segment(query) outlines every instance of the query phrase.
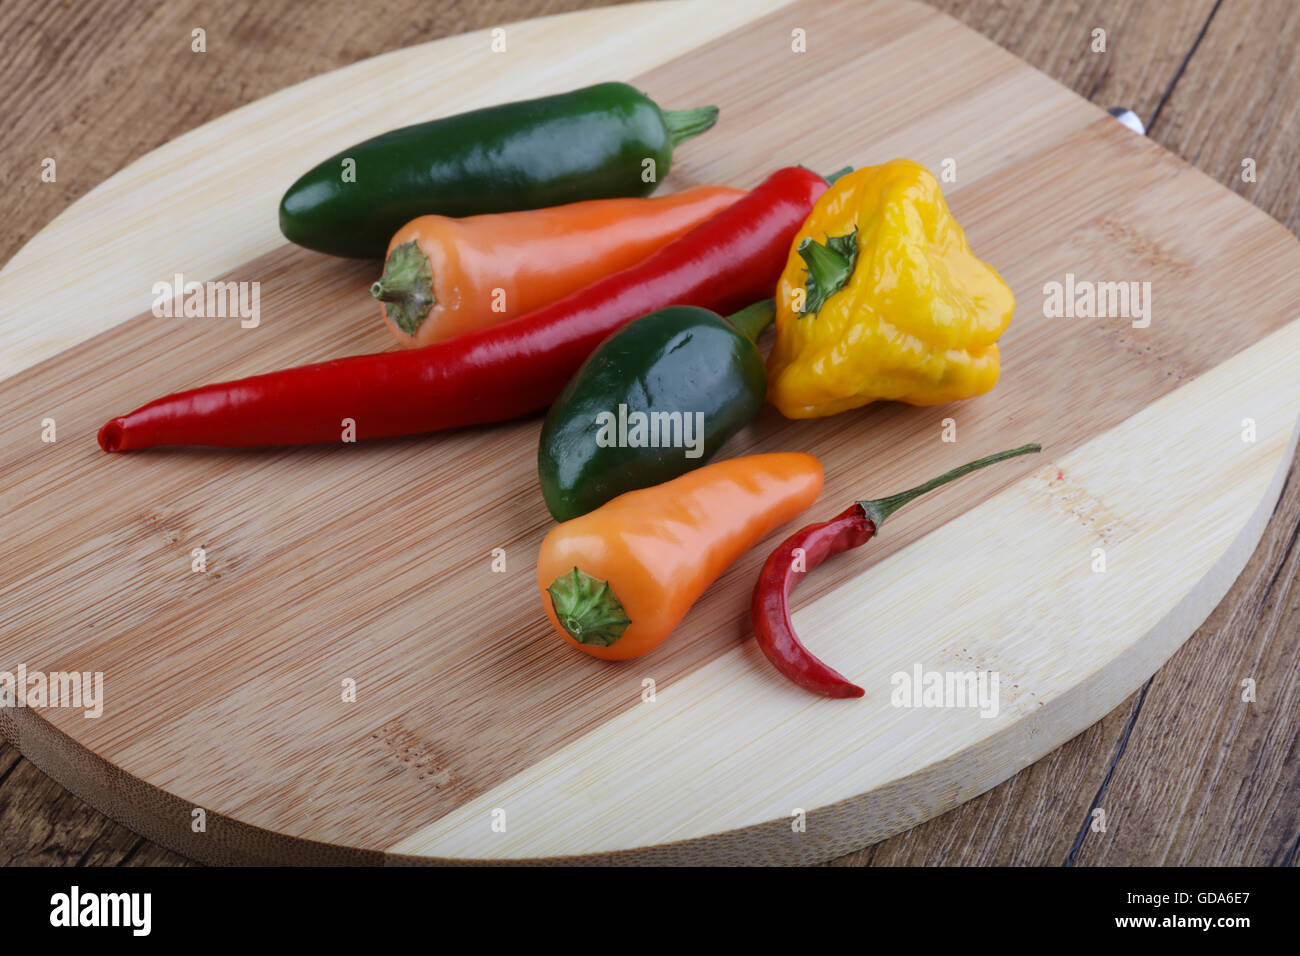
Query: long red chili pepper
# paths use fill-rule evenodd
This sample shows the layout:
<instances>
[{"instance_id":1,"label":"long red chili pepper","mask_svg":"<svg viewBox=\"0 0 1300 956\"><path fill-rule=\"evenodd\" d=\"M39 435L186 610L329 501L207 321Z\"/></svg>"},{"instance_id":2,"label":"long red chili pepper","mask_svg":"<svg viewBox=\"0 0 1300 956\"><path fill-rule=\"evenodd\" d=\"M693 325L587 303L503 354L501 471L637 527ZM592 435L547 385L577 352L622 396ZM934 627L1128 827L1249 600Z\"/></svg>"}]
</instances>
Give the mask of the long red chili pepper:
<instances>
[{"instance_id":1,"label":"long red chili pepper","mask_svg":"<svg viewBox=\"0 0 1300 956\"><path fill-rule=\"evenodd\" d=\"M780 671L797 684L815 693L834 698L862 697L865 691L811 653L802 643L794 631L789 612L789 596L798 582L830 556L865 544L895 510L925 493L962 476L996 462L1041 450L1039 444L1029 444L965 464L912 489L881 499L857 502L832 520L805 527L784 541L768 558L761 572L753 594L751 615L758 644L768 658Z\"/></svg>"},{"instance_id":2,"label":"long red chili pepper","mask_svg":"<svg viewBox=\"0 0 1300 956\"><path fill-rule=\"evenodd\" d=\"M696 305L725 315L770 294L788 257L791 241L828 182L802 166L778 170L745 196L636 265L518 319L423 348L350 357L207 386L163 397L104 425L98 436L101 447L109 453L163 445L253 446L340 441L346 419L352 420L356 439L412 434L509 419L547 407L598 343L618 327L639 316L674 304Z\"/></svg>"}]
</instances>

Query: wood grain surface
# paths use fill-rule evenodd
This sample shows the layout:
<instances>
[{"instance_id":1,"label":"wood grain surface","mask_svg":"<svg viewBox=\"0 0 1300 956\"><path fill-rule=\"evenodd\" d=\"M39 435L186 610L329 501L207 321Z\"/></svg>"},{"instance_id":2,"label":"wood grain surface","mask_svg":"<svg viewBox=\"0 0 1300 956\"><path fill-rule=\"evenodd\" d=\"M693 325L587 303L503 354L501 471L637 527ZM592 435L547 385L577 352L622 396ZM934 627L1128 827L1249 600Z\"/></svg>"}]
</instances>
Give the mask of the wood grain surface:
<instances>
[{"instance_id":1,"label":"wood grain surface","mask_svg":"<svg viewBox=\"0 0 1300 956\"><path fill-rule=\"evenodd\" d=\"M1296 666L1295 530L1300 518L1294 481L1288 484L1268 533L1235 588L1197 637L1138 695L1105 720L1021 774L954 812L846 859L850 862L1293 862L1298 831L1296 821ZM1215 28L1233 4L1177 5L1179 16L1120 6L1064 15L1062 5L1047 4L1036 21L991 5L952 11L1084 94L1129 89L1158 139L1162 122L1172 131L1187 128L1189 113L1176 94L1193 79L1200 50L1214 50ZM6 748L0 767L0 821L9 860L105 863L166 858L88 810L56 810L76 800L47 801L36 771ZM62 204L140 152L233 106L219 77L195 87L223 104L176 128L176 116L153 118L157 139L123 153L103 174L67 176L62 152L49 145L51 128L68 122L97 94L45 77L47 103L40 111L29 108L37 90L20 86L14 109L31 155L60 155L59 189L73 189ZM230 57L220 74L252 81L266 56L267 34L291 30L292 15L257 6L275 22L238 27L255 14L235 10ZM1289 144L1274 131L1287 128L1285 111L1270 117L1269 133L1255 138L1260 181L1238 189L1257 201L1251 191L1271 182L1267 208L1295 209L1295 193L1276 151ZM304 76L404 43L378 31L340 29L350 42L374 43L355 56L324 35L300 66ZM18 202L37 229L57 210L56 187L32 175ZM133 29L158 43L157 30L179 29L185 39L196 14L184 10L133 24ZM474 8L475 21L436 29L445 34L534 13ZM1269 39L1276 42L1278 23L1291 30L1284 10L1245 10L1237 23L1270 22ZM5 50L35 43L20 36L32 23L19 17L0 25ZM1240 706L1236 685L1242 674L1259 677L1260 702ZM1102 57L1087 51L1087 36L1095 24L1109 29L1111 50ZM1241 169L1229 145L1216 151L1225 183ZM1221 40L1219 70L1254 33ZM1185 344L1183 372L1189 372L1212 342ZM1103 834L1087 827L1093 806L1105 808L1110 824ZM89 165L103 155L83 145L66 149ZM156 97L173 96L178 84L159 79ZM6 158L18 183L22 166L12 149ZM1268 57L1268 41L1256 38L1255 60ZM1224 122L1241 123L1240 110L1224 108ZM1189 661L1187 649L1208 641L1208 648ZM76 142L94 143L93 123ZM275 88L302 77L267 81ZM1258 107L1267 113L1271 100L1261 96ZM112 63L91 70L102 76Z\"/></svg>"}]
</instances>

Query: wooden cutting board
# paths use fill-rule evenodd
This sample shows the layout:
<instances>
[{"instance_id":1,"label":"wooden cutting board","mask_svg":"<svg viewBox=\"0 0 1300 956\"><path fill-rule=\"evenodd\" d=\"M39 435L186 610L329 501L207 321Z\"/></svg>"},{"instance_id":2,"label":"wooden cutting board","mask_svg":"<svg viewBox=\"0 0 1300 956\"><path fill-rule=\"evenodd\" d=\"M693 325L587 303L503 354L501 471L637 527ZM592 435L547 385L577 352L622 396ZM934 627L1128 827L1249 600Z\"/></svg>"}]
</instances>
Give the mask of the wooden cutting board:
<instances>
[{"instance_id":1,"label":"wooden cutting board","mask_svg":"<svg viewBox=\"0 0 1300 956\"><path fill-rule=\"evenodd\" d=\"M1097 721L1165 662L1221 598L1260 538L1294 450L1300 396L1300 246L1265 214L952 19L917 3L768 3L642 4L508 25L503 54L486 31L396 51L277 93L177 139L118 173L47 226L0 273L0 513L0 670L102 672L103 715L47 706L0 709L0 729L36 764L75 793L147 836L201 860L220 862L524 860L777 862L821 860L883 838L985 791ZM281 450L164 450L108 457L93 441L101 422L170 390L391 345L365 289L376 268L286 246L275 225L280 192L315 159L395 125L607 79L628 79L670 108L718 103L719 126L680 150L669 184L755 183L776 166L799 162L821 171L906 156L957 174L944 190L978 254L997 266L1018 296L996 391L966 403L929 409L882 404L816 422L787 422L769 408L724 454L806 449L823 459L828 481L810 521L996 450L1039 439L1046 451L967 478L898 514L877 543L825 565L799 591L795 623L814 650L868 690L861 701L822 701L784 682L749 638L746 604L759 564L788 527L747 555L709 591L670 641L650 656L618 666L576 654L549 633L534 590L534 556L550 524L534 478L537 419L414 439ZM260 282L262 320L154 318L152 285L184 277ZM1000 676L1000 713L891 707L892 674L992 669ZM1044 286L1081 280L1151 283L1151 320L1046 317Z\"/></svg>"}]
</instances>

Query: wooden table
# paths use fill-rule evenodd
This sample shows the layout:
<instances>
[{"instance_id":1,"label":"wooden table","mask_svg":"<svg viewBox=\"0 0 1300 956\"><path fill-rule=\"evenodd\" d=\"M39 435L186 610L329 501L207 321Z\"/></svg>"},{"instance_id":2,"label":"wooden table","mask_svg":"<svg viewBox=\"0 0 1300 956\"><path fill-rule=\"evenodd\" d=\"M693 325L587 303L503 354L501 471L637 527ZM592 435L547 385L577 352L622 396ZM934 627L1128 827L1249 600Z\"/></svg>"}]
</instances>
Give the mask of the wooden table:
<instances>
[{"instance_id":1,"label":"wooden table","mask_svg":"<svg viewBox=\"0 0 1300 956\"><path fill-rule=\"evenodd\" d=\"M901 835L838 860L836 864L1297 865L1300 845L1300 486L1293 469L1262 542L1235 586L1197 634L1133 697L1089 730L988 793ZM383 51L440 36L584 6L583 0L523 0L467 4L394 0L358 5L336 0L302 7L285 2L173 3L153 11L118 0L52 7L29 0L13 0L0 13L0 113L7 118L7 148L0 164L10 195L9 231L0 240L2 262L64 208L124 165L179 134L289 84ZM1300 41L1300 7L1288 0L1081 0L1069 4L1050 0L930 0L1100 106L1129 105L1147 123L1150 136L1295 230L1300 226L1300 178L1292 173L1300 139L1300 70L1292 53ZM189 861L130 832L65 791L0 742L0 862L16 865L186 865ZM57 183L41 182L41 163L46 156L57 158ZM207 55L191 53L191 30L206 30ZM1255 680L1257 700L1243 703L1241 681ZM1106 30L1106 52L1092 51L1095 29Z\"/></svg>"}]
</instances>

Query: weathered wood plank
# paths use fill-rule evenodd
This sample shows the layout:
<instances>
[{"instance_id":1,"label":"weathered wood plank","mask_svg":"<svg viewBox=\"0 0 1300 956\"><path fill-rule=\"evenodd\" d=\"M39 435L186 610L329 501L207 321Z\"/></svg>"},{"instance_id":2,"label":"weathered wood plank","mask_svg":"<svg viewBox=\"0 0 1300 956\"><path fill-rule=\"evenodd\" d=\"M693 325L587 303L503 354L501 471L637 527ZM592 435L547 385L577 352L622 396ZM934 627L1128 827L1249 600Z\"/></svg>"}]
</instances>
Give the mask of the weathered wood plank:
<instances>
[{"instance_id":1,"label":"weathered wood plank","mask_svg":"<svg viewBox=\"0 0 1300 956\"><path fill-rule=\"evenodd\" d=\"M1300 176L1296 176L1300 126L1300 62L1295 54L1300 45L1300 5L1288 0L1224 0L1151 132L1159 142L1269 213L1294 232L1300 233ZM1244 178L1246 160L1254 160L1254 183Z\"/></svg>"},{"instance_id":2,"label":"weathered wood plank","mask_svg":"<svg viewBox=\"0 0 1300 956\"><path fill-rule=\"evenodd\" d=\"M1179 0L1175 2L1132 2L1128 0L1093 0L1074 4L1051 0L925 0L952 15L1083 96L1104 107L1123 106L1134 110L1147 123L1177 76L1183 62L1215 6L1215 0ZM1094 30L1104 30L1105 52L1094 51Z\"/></svg>"},{"instance_id":3,"label":"weathered wood plank","mask_svg":"<svg viewBox=\"0 0 1300 956\"><path fill-rule=\"evenodd\" d=\"M145 841L127 828L115 822L61 787L20 756L12 745L0 741L0 866L117 866ZM151 844L146 859L158 865L190 865L185 858Z\"/></svg>"}]
</instances>

